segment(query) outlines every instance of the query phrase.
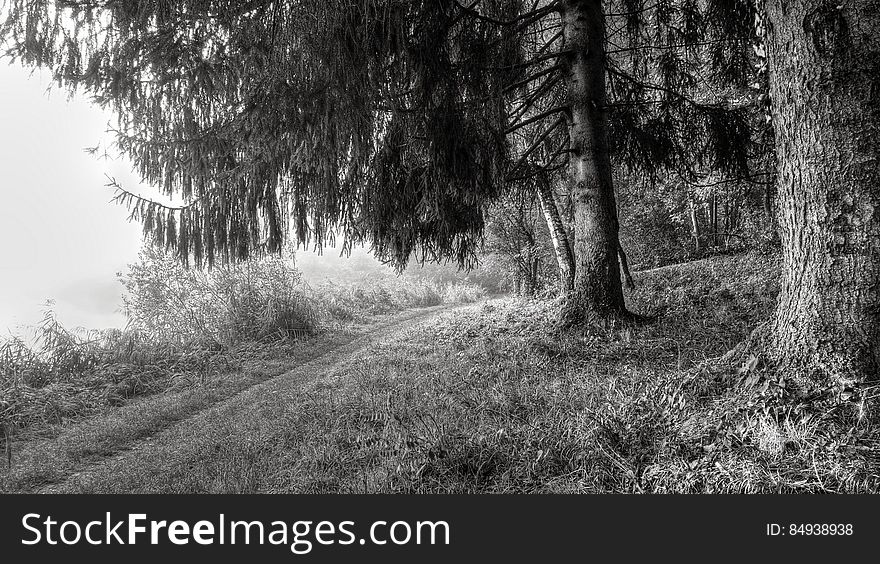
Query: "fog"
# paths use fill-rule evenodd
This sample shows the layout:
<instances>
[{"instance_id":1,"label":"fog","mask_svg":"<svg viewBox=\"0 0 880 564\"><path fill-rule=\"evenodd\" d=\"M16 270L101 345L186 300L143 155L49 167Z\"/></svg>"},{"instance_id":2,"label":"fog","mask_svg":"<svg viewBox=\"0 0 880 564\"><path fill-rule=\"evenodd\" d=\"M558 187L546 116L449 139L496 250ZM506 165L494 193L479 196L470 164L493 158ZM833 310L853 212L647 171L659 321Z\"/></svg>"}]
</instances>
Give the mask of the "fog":
<instances>
[{"instance_id":1,"label":"fog","mask_svg":"<svg viewBox=\"0 0 880 564\"><path fill-rule=\"evenodd\" d=\"M116 283L116 274L137 257L141 236L140 226L127 222L128 213L125 209L109 202L114 193L106 185L105 174L111 174L127 187L138 188L137 179L131 174L129 163L119 160L103 160L82 150L108 140L105 130L110 117L81 98L67 100L65 93L55 90L47 95L48 77L17 67L0 65L0 234L0 333L38 322L46 299L54 299L59 320L70 326L103 327L122 326L126 321L119 311L121 286Z\"/></svg>"},{"instance_id":2,"label":"fog","mask_svg":"<svg viewBox=\"0 0 880 564\"><path fill-rule=\"evenodd\" d=\"M106 186L108 174L116 179L128 190L143 193L155 198L155 192L140 184L127 160L100 158L83 150L98 145L108 146L113 139L105 132L112 117L80 97L69 99L66 93L49 88L48 76L13 66L0 65L0 256L0 334L17 333L39 322L47 300L53 300L57 319L66 326L91 328L124 327L126 320L120 309L122 289L116 274L126 270L126 265L135 262L142 240L141 225L129 222L127 209L110 202L114 191ZM310 283L330 278L338 281L355 282L370 276L395 274L394 270L373 258L365 248L355 248L349 257L341 257L339 248L326 248L322 255L306 250L297 250L296 263ZM444 277L454 276L455 269L444 269Z\"/></svg>"}]
</instances>

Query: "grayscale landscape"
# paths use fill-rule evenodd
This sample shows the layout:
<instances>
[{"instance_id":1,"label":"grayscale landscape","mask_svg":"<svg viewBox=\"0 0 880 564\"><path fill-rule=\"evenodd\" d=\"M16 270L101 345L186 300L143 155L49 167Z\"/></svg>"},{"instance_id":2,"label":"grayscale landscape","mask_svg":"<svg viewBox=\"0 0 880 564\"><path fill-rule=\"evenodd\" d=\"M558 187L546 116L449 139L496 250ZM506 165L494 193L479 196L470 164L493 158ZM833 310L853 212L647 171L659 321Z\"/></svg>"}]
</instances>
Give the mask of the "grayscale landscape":
<instances>
[{"instance_id":1,"label":"grayscale landscape","mask_svg":"<svg viewBox=\"0 0 880 564\"><path fill-rule=\"evenodd\" d=\"M154 0L148 1L0 0L0 489L1 493L358 493L769 494L878 493L880 478L880 5L877 0L822 2L799 0Z\"/></svg>"}]
</instances>

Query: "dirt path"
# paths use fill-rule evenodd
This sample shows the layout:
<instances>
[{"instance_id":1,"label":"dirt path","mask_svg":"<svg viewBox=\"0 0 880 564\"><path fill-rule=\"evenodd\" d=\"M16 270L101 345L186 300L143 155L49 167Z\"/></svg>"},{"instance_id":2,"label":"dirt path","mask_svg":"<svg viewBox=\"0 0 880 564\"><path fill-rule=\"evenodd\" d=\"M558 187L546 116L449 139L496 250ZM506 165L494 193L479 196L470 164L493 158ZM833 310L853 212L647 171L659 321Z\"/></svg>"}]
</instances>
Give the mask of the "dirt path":
<instances>
[{"instance_id":1,"label":"dirt path","mask_svg":"<svg viewBox=\"0 0 880 564\"><path fill-rule=\"evenodd\" d=\"M469 306L444 305L401 312L359 328L352 334L315 345L321 347L309 360L282 373L236 391L214 402L205 403L162 425L140 434L133 440L116 442L106 451L64 463L58 461L71 446L63 435L51 440L26 445L23 458L18 464L20 474L31 472L34 476L12 480L12 490L40 493L62 493L82 491L108 491L98 485L108 477L127 475L132 483L133 473L155 474L162 471L161 467L149 468L153 461L160 461L159 466L173 460L198 459L197 452L204 449L210 441L217 442L218 438L214 432L220 422L226 426L233 421L248 421L247 413L264 408L266 397L282 397L322 379L357 352L429 320L440 313ZM81 433L105 432L100 421L87 421L79 424ZM41 462L56 467L41 473L38 466ZM71 429L68 434L75 434L78 429ZM162 402L161 396L155 401Z\"/></svg>"}]
</instances>

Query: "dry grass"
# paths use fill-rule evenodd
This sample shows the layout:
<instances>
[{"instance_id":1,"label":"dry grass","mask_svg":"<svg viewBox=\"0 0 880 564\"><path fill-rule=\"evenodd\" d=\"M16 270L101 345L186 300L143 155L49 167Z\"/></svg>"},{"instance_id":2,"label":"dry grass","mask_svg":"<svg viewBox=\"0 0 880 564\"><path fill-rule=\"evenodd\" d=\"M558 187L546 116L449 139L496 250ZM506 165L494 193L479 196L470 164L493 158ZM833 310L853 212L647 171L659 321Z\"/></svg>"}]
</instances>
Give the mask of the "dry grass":
<instances>
[{"instance_id":1,"label":"dry grass","mask_svg":"<svg viewBox=\"0 0 880 564\"><path fill-rule=\"evenodd\" d=\"M355 282L341 282L325 281L314 286L310 293L317 305L333 319L344 321L362 320L371 315L384 314L410 308L429 307L444 304L473 303L486 297L486 290L479 286L457 282L442 283L431 280L410 277L386 275L374 275Z\"/></svg>"},{"instance_id":2,"label":"dry grass","mask_svg":"<svg viewBox=\"0 0 880 564\"><path fill-rule=\"evenodd\" d=\"M98 415L136 398L215 385L218 378L240 369L245 362L280 353L293 343L332 333L347 333L346 322L370 323L373 317L406 309L475 301L486 294L482 288L461 283L445 284L405 277L383 276L355 284L309 287L289 259L272 258L219 267L209 272L184 269L174 257L147 246L122 279L126 288L125 309L130 324L125 330L91 331L69 329L57 322L49 304L42 324L35 329L35 342L29 344L17 336L0 341L0 447L9 453L12 436L53 435L64 422Z\"/></svg>"},{"instance_id":3,"label":"dry grass","mask_svg":"<svg viewBox=\"0 0 880 564\"><path fill-rule=\"evenodd\" d=\"M355 353L311 367L308 375L275 379L155 436L155 442L67 483L65 492L191 492L596 493L627 492L650 493L877 492L880 469L875 388L844 403L810 406L786 404L773 386L745 387L737 374L716 369L714 360L744 338L771 310L778 287L775 257L743 256L710 259L637 274L638 288L627 299L634 311L661 314L655 322L644 326L561 333L556 328L557 304L551 301L493 300L436 316Z\"/></svg>"},{"instance_id":4,"label":"dry grass","mask_svg":"<svg viewBox=\"0 0 880 564\"><path fill-rule=\"evenodd\" d=\"M713 360L742 339L771 310L777 288L775 258L750 256L712 259L640 274L638 290L628 299L635 310L663 309L662 318L646 327L611 329L604 333L560 334L555 331L556 303L504 300L452 314L366 351L338 367L330 378L284 398L283 403L263 402L261 409L273 418L252 420L244 432L223 427L236 438L223 447L231 452L243 449L239 456L213 461L234 474L248 474L230 460L247 460L255 436L263 449L248 471L262 478L247 491L445 493L525 492L598 493L620 492L739 493L780 492L876 492L878 461L874 417L843 406L818 412L773 408L760 394L737 385L736 379L710 370ZM151 483L155 491L180 487L173 475ZM219 484L215 468L205 483Z\"/></svg>"}]
</instances>

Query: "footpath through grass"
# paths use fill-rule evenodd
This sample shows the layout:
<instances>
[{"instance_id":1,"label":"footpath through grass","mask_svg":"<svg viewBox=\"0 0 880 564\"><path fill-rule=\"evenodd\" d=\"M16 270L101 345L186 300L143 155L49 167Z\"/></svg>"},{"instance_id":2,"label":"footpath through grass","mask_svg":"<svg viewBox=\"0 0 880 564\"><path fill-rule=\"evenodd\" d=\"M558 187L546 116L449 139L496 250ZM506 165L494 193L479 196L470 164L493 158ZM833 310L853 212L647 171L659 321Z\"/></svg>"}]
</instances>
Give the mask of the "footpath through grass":
<instances>
[{"instance_id":1,"label":"footpath through grass","mask_svg":"<svg viewBox=\"0 0 880 564\"><path fill-rule=\"evenodd\" d=\"M744 338L772 309L778 289L775 257L743 256L710 259L636 274L638 288L627 298L632 310L661 315L651 325L577 333L559 333L555 327L558 303L501 299L441 312L379 331L370 344L339 350L220 402L136 445L58 482L52 491L93 492L437 492L460 493L531 492L592 493L615 492L877 492L880 461L875 409L870 390L855 403L820 409L798 409L775 404L765 389L744 387L738 374L713 370L711 362Z\"/></svg>"}]
</instances>

